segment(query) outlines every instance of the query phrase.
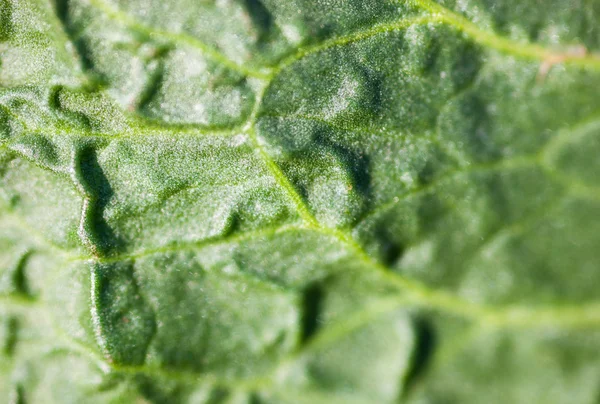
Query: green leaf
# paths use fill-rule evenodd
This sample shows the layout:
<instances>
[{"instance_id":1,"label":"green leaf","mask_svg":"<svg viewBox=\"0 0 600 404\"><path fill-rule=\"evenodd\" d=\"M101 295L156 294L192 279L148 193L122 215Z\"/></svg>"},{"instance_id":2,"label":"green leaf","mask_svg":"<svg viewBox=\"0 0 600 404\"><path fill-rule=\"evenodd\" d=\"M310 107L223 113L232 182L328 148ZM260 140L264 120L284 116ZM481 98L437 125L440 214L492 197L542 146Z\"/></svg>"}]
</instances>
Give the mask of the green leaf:
<instances>
[{"instance_id":1,"label":"green leaf","mask_svg":"<svg viewBox=\"0 0 600 404\"><path fill-rule=\"evenodd\" d=\"M594 403L598 400L600 311L597 247L600 241L600 48L600 1L373 0L206 0L0 0L0 395L15 403L524 403Z\"/></svg>"}]
</instances>

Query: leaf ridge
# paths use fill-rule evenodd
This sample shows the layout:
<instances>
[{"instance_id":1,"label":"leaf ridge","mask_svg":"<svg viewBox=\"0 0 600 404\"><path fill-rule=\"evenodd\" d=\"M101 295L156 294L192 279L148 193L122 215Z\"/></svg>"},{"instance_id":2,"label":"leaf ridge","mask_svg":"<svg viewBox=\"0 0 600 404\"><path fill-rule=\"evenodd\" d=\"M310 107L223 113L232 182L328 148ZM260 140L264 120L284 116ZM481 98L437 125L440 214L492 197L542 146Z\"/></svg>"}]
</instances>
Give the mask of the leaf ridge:
<instances>
[{"instance_id":1,"label":"leaf ridge","mask_svg":"<svg viewBox=\"0 0 600 404\"><path fill-rule=\"evenodd\" d=\"M127 260L135 260L149 256L162 253L173 253L205 248L206 247L231 243L241 242L257 238L264 238L295 231L306 231L311 229L295 224L288 224L277 226L264 228L238 233L234 233L227 236L220 235L204 240L194 242L184 243L150 249L146 249L139 251L126 254L115 255L107 257L95 257L95 262L106 264L115 263ZM89 257L84 257L76 260L85 260Z\"/></svg>"}]
</instances>

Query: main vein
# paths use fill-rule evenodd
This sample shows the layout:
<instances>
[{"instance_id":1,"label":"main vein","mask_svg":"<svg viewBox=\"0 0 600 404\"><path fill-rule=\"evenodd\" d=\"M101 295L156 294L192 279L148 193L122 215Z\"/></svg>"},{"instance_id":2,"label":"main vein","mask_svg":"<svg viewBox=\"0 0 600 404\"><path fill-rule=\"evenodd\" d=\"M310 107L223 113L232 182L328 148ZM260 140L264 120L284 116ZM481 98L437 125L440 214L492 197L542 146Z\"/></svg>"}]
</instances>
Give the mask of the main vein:
<instances>
[{"instance_id":1,"label":"main vein","mask_svg":"<svg viewBox=\"0 0 600 404\"><path fill-rule=\"evenodd\" d=\"M516 41L481 28L477 25L461 15L454 12L432 0L409 0L409 2L421 9L430 13L432 18L438 21L443 22L463 32L469 36L475 41L481 44L505 53L529 59L536 59L544 62L555 63L566 63L576 65L596 68L600 68L600 56L596 54L591 54L579 52L559 51L547 48L537 44L521 41Z\"/></svg>"}]
</instances>

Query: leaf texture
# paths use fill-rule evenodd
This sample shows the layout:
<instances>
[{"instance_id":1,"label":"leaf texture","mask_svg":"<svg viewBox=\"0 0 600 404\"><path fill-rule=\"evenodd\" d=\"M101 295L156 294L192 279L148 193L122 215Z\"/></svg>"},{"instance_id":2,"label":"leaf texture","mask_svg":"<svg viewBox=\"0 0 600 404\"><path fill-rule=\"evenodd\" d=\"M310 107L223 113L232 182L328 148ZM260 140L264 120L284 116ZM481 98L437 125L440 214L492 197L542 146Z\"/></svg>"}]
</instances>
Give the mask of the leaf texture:
<instances>
[{"instance_id":1,"label":"leaf texture","mask_svg":"<svg viewBox=\"0 0 600 404\"><path fill-rule=\"evenodd\" d=\"M0 395L13 403L594 403L598 401L600 373L600 303L597 290L600 201L600 1L551 1L313 0L170 0L0 0Z\"/></svg>"}]
</instances>

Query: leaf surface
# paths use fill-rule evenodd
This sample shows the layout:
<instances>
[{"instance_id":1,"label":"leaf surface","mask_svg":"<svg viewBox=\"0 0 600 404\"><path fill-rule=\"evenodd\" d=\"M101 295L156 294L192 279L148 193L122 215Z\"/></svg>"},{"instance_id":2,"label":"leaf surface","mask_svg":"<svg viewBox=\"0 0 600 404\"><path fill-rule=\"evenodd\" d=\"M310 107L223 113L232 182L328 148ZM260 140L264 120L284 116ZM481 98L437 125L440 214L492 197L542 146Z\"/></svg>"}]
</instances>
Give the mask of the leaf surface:
<instances>
[{"instance_id":1,"label":"leaf surface","mask_svg":"<svg viewBox=\"0 0 600 404\"><path fill-rule=\"evenodd\" d=\"M599 377L600 305L597 295L600 200L600 109L599 3L595 1L470 1L228 0L214 2L139 0L2 0L0 4L0 393L14 402L291 403L543 403L596 403Z\"/></svg>"}]
</instances>

